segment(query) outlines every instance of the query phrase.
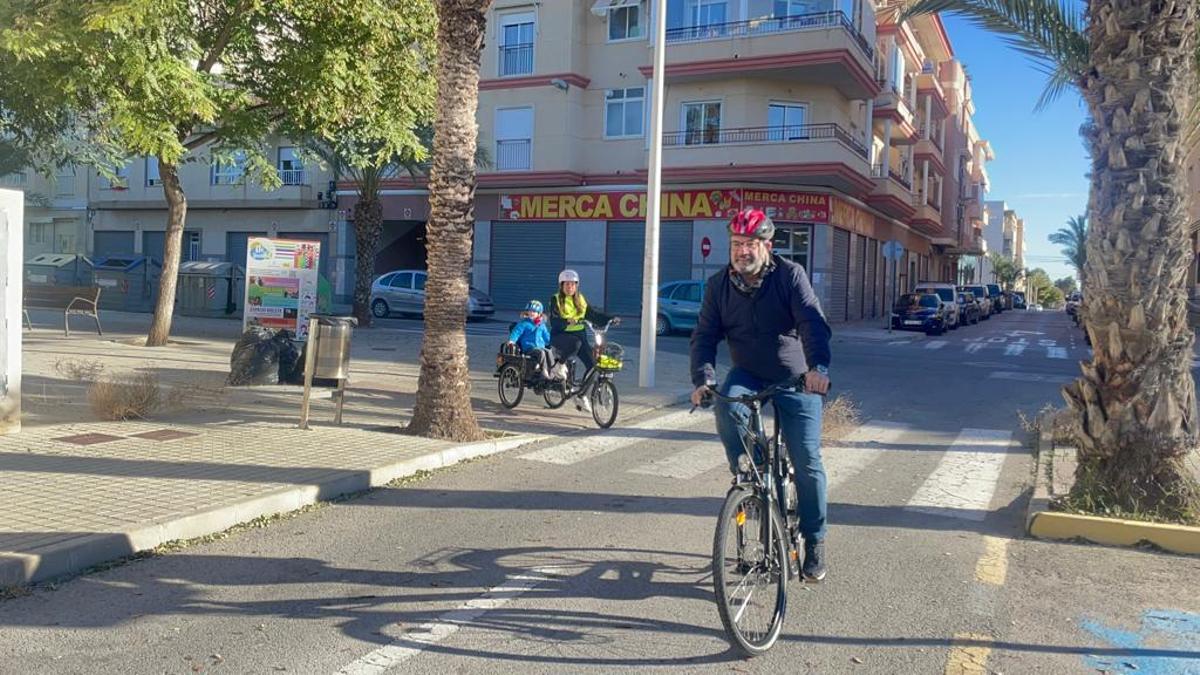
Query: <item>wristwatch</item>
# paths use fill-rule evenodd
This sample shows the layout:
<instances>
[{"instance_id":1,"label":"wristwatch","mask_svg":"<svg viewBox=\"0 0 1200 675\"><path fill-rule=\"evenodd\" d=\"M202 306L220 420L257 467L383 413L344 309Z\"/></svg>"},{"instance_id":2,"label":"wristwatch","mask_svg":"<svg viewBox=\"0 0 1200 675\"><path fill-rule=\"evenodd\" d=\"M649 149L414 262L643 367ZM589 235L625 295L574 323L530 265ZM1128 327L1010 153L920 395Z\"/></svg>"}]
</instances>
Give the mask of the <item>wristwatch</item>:
<instances>
[{"instance_id":1,"label":"wristwatch","mask_svg":"<svg viewBox=\"0 0 1200 675\"><path fill-rule=\"evenodd\" d=\"M828 368L823 365L815 365L810 370L814 371L824 376L828 376Z\"/></svg>"}]
</instances>

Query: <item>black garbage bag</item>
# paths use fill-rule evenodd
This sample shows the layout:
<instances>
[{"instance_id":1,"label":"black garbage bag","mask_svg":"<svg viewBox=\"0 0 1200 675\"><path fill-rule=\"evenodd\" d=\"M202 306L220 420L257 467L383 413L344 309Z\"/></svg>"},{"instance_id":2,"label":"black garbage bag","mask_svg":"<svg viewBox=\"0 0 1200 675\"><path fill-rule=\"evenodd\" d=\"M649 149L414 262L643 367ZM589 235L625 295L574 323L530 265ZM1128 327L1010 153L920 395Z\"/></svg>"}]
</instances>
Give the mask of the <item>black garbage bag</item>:
<instances>
[{"instance_id":1,"label":"black garbage bag","mask_svg":"<svg viewBox=\"0 0 1200 675\"><path fill-rule=\"evenodd\" d=\"M295 336L290 330L281 330L271 340L277 345L279 369L278 380L281 384L302 385L304 378L302 345L298 345L295 341Z\"/></svg>"},{"instance_id":2,"label":"black garbage bag","mask_svg":"<svg viewBox=\"0 0 1200 675\"><path fill-rule=\"evenodd\" d=\"M236 344L231 357L231 369L226 383L231 386L273 385L279 383L280 364L279 357L279 346L275 340L276 332L270 329L253 327L243 333Z\"/></svg>"}]
</instances>

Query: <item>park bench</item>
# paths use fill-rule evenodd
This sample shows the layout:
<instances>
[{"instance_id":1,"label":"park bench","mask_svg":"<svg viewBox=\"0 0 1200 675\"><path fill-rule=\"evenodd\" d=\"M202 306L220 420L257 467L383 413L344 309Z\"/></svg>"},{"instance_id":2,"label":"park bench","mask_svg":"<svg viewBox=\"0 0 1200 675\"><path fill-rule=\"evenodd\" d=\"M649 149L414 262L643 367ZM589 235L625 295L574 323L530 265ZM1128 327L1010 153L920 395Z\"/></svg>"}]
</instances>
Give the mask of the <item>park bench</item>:
<instances>
[{"instance_id":1,"label":"park bench","mask_svg":"<svg viewBox=\"0 0 1200 675\"><path fill-rule=\"evenodd\" d=\"M64 311L64 333L69 338L69 317L73 314L93 317L98 334L103 335L98 314L98 302L102 288L95 286L33 286L25 285L23 297L23 313L26 327L32 330L28 309L35 308L60 310Z\"/></svg>"}]
</instances>

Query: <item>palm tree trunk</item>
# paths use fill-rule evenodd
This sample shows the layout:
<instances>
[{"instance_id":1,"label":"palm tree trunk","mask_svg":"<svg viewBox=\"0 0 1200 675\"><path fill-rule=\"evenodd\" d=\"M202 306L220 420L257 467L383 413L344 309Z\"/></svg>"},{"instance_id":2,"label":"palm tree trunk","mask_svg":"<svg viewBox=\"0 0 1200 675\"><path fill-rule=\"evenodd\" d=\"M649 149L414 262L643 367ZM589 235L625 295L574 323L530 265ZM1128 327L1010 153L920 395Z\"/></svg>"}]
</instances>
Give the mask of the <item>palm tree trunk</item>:
<instances>
[{"instance_id":1,"label":"palm tree trunk","mask_svg":"<svg viewBox=\"0 0 1200 675\"><path fill-rule=\"evenodd\" d=\"M469 271L474 220L476 126L480 59L489 0L438 0L439 35L437 111L430 188L431 213L427 228L428 270L425 306L425 324L416 404L408 432L425 436L458 440L478 440L484 437L471 406L465 325L469 286Z\"/></svg>"},{"instance_id":2,"label":"palm tree trunk","mask_svg":"<svg viewBox=\"0 0 1200 675\"><path fill-rule=\"evenodd\" d=\"M369 327L373 319L370 307L370 297L383 222L382 206L377 190L372 194L360 193L353 210L354 227L356 242L356 270L353 300L353 315L357 318L359 327Z\"/></svg>"},{"instance_id":3,"label":"palm tree trunk","mask_svg":"<svg viewBox=\"0 0 1200 675\"><path fill-rule=\"evenodd\" d=\"M1193 336L1187 320L1185 279L1191 256L1187 232L1185 176L1180 138L1189 105L1189 86L1194 73L1195 3L1140 0L1094 0L1088 5L1092 67L1083 90L1093 119L1087 135L1092 150L1091 227L1089 232L1082 316L1094 347L1093 361L1082 364L1083 378L1064 389L1064 396L1076 414L1079 458L1075 496L1096 505L1174 517L1194 515L1200 503L1200 487L1197 483L1197 407L1191 367Z\"/></svg>"},{"instance_id":4,"label":"palm tree trunk","mask_svg":"<svg viewBox=\"0 0 1200 675\"><path fill-rule=\"evenodd\" d=\"M159 157L159 168L164 194L168 205L163 260L159 291L151 326L146 341L146 346L164 346L168 340L172 322L178 275L181 259L182 237L187 209L187 199L179 178L177 164L164 161Z\"/></svg>"}]
</instances>

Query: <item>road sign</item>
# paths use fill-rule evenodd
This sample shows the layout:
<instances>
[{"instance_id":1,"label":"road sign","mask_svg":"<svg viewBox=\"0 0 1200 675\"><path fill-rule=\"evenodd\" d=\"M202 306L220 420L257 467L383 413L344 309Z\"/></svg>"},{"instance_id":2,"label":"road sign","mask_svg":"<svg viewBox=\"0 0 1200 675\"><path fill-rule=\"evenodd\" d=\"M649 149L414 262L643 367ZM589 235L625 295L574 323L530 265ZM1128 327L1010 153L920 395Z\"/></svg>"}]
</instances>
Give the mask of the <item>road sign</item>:
<instances>
[{"instance_id":1,"label":"road sign","mask_svg":"<svg viewBox=\"0 0 1200 675\"><path fill-rule=\"evenodd\" d=\"M883 245L883 254L885 258L893 260L898 260L903 256L904 248L900 241L894 240L890 240Z\"/></svg>"},{"instance_id":2,"label":"road sign","mask_svg":"<svg viewBox=\"0 0 1200 675\"><path fill-rule=\"evenodd\" d=\"M702 238L700 245L700 250L703 258L706 259L710 255L712 248L711 240L706 236Z\"/></svg>"}]
</instances>

